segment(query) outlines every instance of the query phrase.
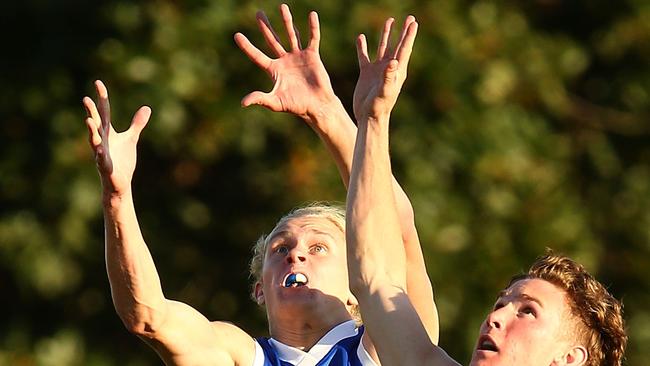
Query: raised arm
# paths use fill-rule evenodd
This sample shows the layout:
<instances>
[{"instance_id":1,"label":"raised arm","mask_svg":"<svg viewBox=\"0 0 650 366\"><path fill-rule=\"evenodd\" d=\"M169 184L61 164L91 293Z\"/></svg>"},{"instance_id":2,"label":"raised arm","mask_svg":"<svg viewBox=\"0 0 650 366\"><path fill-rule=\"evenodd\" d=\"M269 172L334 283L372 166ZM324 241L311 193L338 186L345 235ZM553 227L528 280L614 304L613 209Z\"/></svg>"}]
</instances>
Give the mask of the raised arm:
<instances>
[{"instance_id":1,"label":"raised arm","mask_svg":"<svg viewBox=\"0 0 650 366\"><path fill-rule=\"evenodd\" d=\"M335 161L344 185L348 187L357 128L333 90L329 77L319 55L320 33L318 17L315 11L309 14L310 39L307 47L302 49L298 33L294 26L289 8L283 4L280 9L291 47L288 51L282 46L266 15L261 11L257 13L258 24L268 46L276 58L269 57L256 47L241 33L234 34L236 43L251 60L266 72L274 81L274 88L269 92L254 91L243 98L241 103L245 107L256 104L272 110L295 114L303 119L317 134L324 143ZM407 285L409 295L421 316L431 340L436 344L438 339L438 319L434 301L432 288L426 269L415 225L413 211L410 201L397 181L393 179L393 192L398 209L401 232L408 262ZM386 24L382 37L385 51L392 22L391 18ZM412 17L407 19L404 29L413 21ZM404 69L403 78L407 77Z\"/></svg>"},{"instance_id":2,"label":"raised arm","mask_svg":"<svg viewBox=\"0 0 650 366\"><path fill-rule=\"evenodd\" d=\"M348 248L348 264L353 293L357 296L366 325L384 366L391 365L457 365L446 353L431 342L406 291L407 283L407 262L401 240L399 217L393 191L389 153L389 117L405 78L406 70L418 24L412 19L394 52L380 45L376 62L371 62L368 56L365 37L361 34L357 44L360 69L360 81L355 94L355 116L359 124L347 203L346 236Z\"/></svg>"},{"instance_id":3,"label":"raised arm","mask_svg":"<svg viewBox=\"0 0 650 366\"><path fill-rule=\"evenodd\" d=\"M439 326L437 309L434 301L431 283L427 273L418 235L416 230L412 206L406 194L391 174L392 185L401 233L401 237L406 257L406 290L411 302L419 315L432 342L437 345L439 337ZM397 86L396 92L399 93L407 75L407 65L417 31L417 25L413 16L408 16L405 21L397 44L393 48L389 47L391 29L394 22L393 18L386 19L377 50L377 60L373 63L360 61L361 72L355 88L353 104L355 116L361 125L360 116L364 114L359 110L370 94L374 92L377 87L376 83L383 78L388 62L399 54L408 54L406 61L395 70L395 74ZM365 55L368 60L366 37L362 35L357 41L363 43L356 45L366 50Z\"/></svg>"},{"instance_id":4,"label":"raised arm","mask_svg":"<svg viewBox=\"0 0 650 366\"><path fill-rule=\"evenodd\" d=\"M136 147L140 134L148 122L151 112L150 107L141 107L135 114L128 130L117 134L112 125L107 89L101 81L95 81L98 98L97 104L88 96L82 100L87 113L86 124L88 128L90 145L93 150L103 189L103 204L105 231L105 247L106 265L114 307L127 329L140 337L153 347L165 362L170 365L233 364L246 356L232 350L247 343L251 352L254 348L253 340L238 328L222 323L212 324L197 311L185 304L165 299L154 262L142 236L135 211L131 186L131 182L136 165ZM243 364L252 364L252 358L245 358Z\"/></svg>"},{"instance_id":5,"label":"raised arm","mask_svg":"<svg viewBox=\"0 0 650 366\"><path fill-rule=\"evenodd\" d=\"M276 112L287 112L301 117L322 139L333 156L344 183L347 187L356 132L356 128L332 88L329 76L319 56L320 34L319 22L317 13L312 11L309 15L310 39L307 47L302 48L287 4L281 4L280 11L292 47L289 51L285 50L264 12L259 11L256 16L258 24L268 46L277 58L270 58L256 47L242 33L236 33L234 39L238 46L249 58L272 78L275 87L269 92L253 91L242 99L242 106L259 105Z\"/></svg>"}]
</instances>

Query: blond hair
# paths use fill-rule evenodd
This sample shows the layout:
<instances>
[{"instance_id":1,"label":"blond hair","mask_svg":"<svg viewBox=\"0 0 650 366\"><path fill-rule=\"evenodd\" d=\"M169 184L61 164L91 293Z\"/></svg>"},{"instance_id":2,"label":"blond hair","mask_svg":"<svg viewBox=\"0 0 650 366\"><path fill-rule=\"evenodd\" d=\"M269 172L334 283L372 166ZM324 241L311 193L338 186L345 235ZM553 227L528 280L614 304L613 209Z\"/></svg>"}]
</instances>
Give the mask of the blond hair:
<instances>
[{"instance_id":1,"label":"blond hair","mask_svg":"<svg viewBox=\"0 0 650 366\"><path fill-rule=\"evenodd\" d=\"M269 234L260 236L253 247L253 253L249 267L250 275L253 279L251 296L255 301L255 284L261 282L264 260L267 248L270 240L275 234L278 229L292 219L306 217L317 217L326 219L330 221L345 234L345 209L340 205L332 203L322 202L314 202L305 206L294 209L280 219ZM348 310L358 326L362 324L361 316L357 305L352 305Z\"/></svg>"},{"instance_id":2,"label":"blond hair","mask_svg":"<svg viewBox=\"0 0 650 366\"><path fill-rule=\"evenodd\" d=\"M292 219L303 217L319 217L329 220L345 234L345 212L344 208L338 205L324 202L315 202L305 206L294 209L279 220L269 234L260 236L253 248L253 253L249 267L250 275L253 280L253 285L261 280L266 250L270 240L275 234L278 229Z\"/></svg>"}]
</instances>

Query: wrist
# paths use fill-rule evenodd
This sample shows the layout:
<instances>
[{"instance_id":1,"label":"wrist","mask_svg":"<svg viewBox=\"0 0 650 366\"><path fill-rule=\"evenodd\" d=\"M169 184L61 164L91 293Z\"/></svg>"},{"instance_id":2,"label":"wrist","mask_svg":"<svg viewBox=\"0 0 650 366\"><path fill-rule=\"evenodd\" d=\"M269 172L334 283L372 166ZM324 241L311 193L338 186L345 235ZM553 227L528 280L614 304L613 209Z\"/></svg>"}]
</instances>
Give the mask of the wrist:
<instances>
[{"instance_id":1,"label":"wrist","mask_svg":"<svg viewBox=\"0 0 650 366\"><path fill-rule=\"evenodd\" d=\"M126 190L121 192L116 191L112 189L104 189L102 193L102 200L104 207L108 209L120 207L124 201L132 200L132 195L130 187Z\"/></svg>"},{"instance_id":2,"label":"wrist","mask_svg":"<svg viewBox=\"0 0 650 366\"><path fill-rule=\"evenodd\" d=\"M325 128L329 124L327 123L333 119L339 119L343 115L347 116L347 113L341 101L335 94L318 103L315 109L307 112L306 119L307 123L317 130Z\"/></svg>"},{"instance_id":3,"label":"wrist","mask_svg":"<svg viewBox=\"0 0 650 366\"><path fill-rule=\"evenodd\" d=\"M383 113L376 113L364 114L360 116L357 120L358 123L366 123L370 125L388 125L390 118L390 112L385 112Z\"/></svg>"}]
</instances>

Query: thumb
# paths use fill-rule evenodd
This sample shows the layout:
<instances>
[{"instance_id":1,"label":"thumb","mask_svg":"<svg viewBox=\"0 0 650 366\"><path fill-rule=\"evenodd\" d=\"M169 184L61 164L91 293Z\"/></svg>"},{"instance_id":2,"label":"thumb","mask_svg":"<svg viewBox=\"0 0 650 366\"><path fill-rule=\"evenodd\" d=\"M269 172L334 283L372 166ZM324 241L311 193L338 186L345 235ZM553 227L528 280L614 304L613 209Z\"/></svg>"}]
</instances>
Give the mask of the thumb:
<instances>
[{"instance_id":1,"label":"thumb","mask_svg":"<svg viewBox=\"0 0 650 366\"><path fill-rule=\"evenodd\" d=\"M282 105L278 98L274 95L270 93L266 93L258 91L254 91L243 98L241 102L242 107L247 107L251 105L259 105L269 109L273 111L282 111Z\"/></svg>"},{"instance_id":2,"label":"thumb","mask_svg":"<svg viewBox=\"0 0 650 366\"><path fill-rule=\"evenodd\" d=\"M129 131L137 141L139 138L140 134L149 121L152 111L150 107L146 106L142 106L134 115L132 119Z\"/></svg>"}]
</instances>

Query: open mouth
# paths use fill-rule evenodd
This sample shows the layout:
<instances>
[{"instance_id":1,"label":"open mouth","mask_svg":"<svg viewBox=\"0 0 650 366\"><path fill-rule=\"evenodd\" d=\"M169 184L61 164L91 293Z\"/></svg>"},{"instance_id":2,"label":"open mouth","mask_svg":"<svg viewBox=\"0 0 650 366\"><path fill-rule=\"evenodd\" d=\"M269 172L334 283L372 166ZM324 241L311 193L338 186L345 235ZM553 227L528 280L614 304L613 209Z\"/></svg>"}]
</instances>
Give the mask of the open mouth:
<instances>
[{"instance_id":1,"label":"open mouth","mask_svg":"<svg viewBox=\"0 0 650 366\"><path fill-rule=\"evenodd\" d=\"M298 287L306 285L308 283L308 279L306 275L302 273L289 273L285 278L283 282L283 286L287 288L290 287Z\"/></svg>"},{"instance_id":2,"label":"open mouth","mask_svg":"<svg viewBox=\"0 0 650 366\"><path fill-rule=\"evenodd\" d=\"M477 348L478 350L494 352L498 352L498 348L493 340L488 336L482 336L479 341Z\"/></svg>"}]
</instances>

